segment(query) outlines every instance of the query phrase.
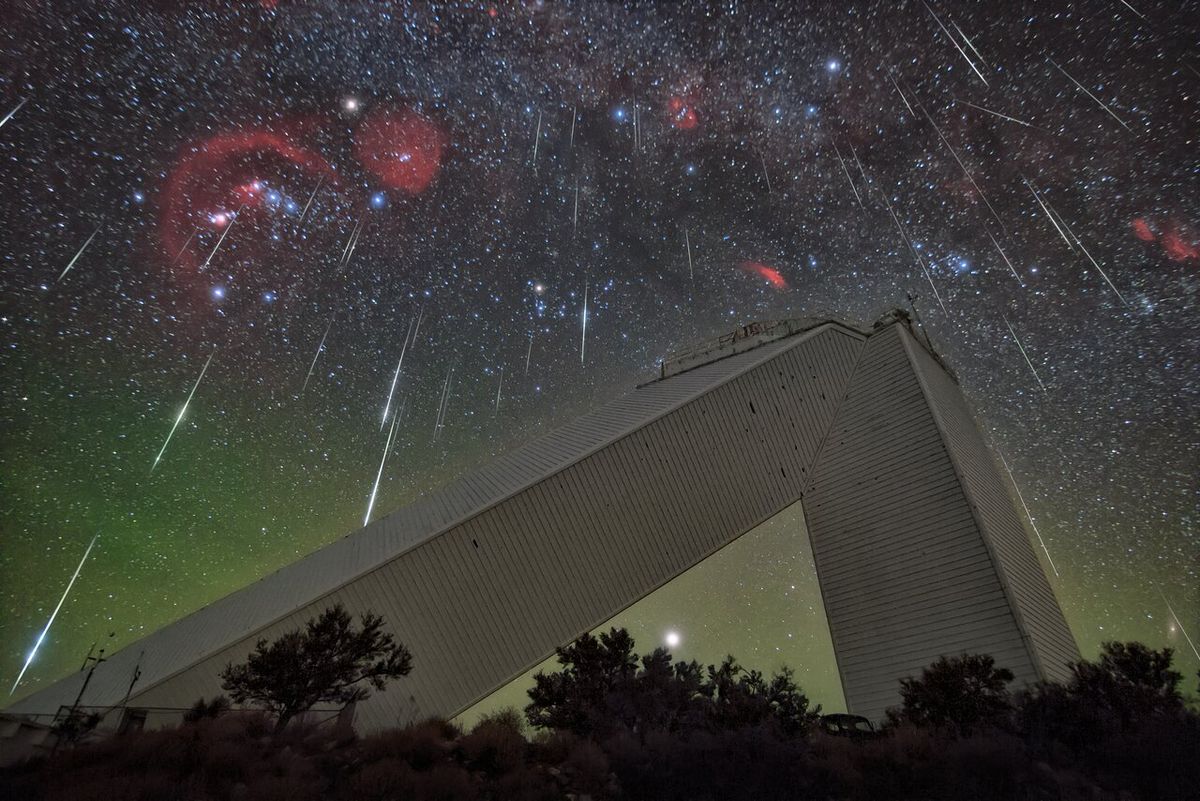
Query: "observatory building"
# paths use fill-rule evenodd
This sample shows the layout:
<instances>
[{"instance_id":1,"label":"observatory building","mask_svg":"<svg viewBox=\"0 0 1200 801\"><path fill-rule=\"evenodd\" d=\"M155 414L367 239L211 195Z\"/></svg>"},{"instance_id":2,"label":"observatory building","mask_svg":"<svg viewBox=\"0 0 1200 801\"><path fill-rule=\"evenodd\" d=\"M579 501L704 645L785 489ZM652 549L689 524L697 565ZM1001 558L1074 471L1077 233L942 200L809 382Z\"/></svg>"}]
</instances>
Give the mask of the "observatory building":
<instances>
[{"instance_id":1,"label":"observatory building","mask_svg":"<svg viewBox=\"0 0 1200 801\"><path fill-rule=\"evenodd\" d=\"M551 655L554 648L593 628L787 507L801 503L848 710L877 720L899 700L899 679L918 672L941 655L987 652L1024 682L1064 679L1077 647L992 455L952 374L914 334L904 314L894 312L866 330L833 321L782 321L749 325L663 361L658 378L294 563L114 653L94 672L81 703L112 710L102 727L171 725L196 699L221 694L220 669L244 660L259 638L274 639L340 602L353 614L374 610L414 655L414 671L357 706L354 725L364 732L434 715L453 716ZM78 672L15 703L7 713L53 715L76 700L85 674Z\"/></svg>"}]
</instances>

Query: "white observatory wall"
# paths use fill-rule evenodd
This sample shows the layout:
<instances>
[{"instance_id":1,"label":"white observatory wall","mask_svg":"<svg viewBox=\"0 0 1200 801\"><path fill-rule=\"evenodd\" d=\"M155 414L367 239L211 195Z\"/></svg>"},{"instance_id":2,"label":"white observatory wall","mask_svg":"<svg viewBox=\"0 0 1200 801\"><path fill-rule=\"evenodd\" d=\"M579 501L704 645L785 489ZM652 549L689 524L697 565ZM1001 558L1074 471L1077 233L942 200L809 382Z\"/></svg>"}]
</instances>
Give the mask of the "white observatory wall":
<instances>
[{"instance_id":1,"label":"white observatory wall","mask_svg":"<svg viewBox=\"0 0 1200 801\"><path fill-rule=\"evenodd\" d=\"M1019 515L995 458L989 450L960 388L926 351L905 334L906 349L915 367L977 520L997 564L1001 578L1022 630L1029 640L1032 654L1041 679L1065 682L1070 678L1069 663L1080 660L1078 648L1024 525L1024 517Z\"/></svg>"},{"instance_id":2,"label":"white observatory wall","mask_svg":"<svg viewBox=\"0 0 1200 801\"><path fill-rule=\"evenodd\" d=\"M865 339L838 327L828 327L791 341L776 355L520 491L275 622L134 696L136 707L182 707L220 692L219 670L228 662L241 662L259 637L273 639L340 601L354 614L369 610L382 614L391 630L414 653L414 672L358 706L356 725L363 731L392 726L431 715L452 716L547 657L554 648L593 628L799 498L804 481L836 411Z\"/></svg>"},{"instance_id":3,"label":"white observatory wall","mask_svg":"<svg viewBox=\"0 0 1200 801\"><path fill-rule=\"evenodd\" d=\"M804 508L848 709L876 720L899 701L899 678L916 674L943 654L988 653L1025 683L1039 677L999 576L906 349L901 326L894 325L870 337L804 496Z\"/></svg>"},{"instance_id":4,"label":"white observatory wall","mask_svg":"<svg viewBox=\"0 0 1200 801\"><path fill-rule=\"evenodd\" d=\"M84 705L119 703L136 663L145 671L129 705L152 711L148 726L172 724L198 698L219 695L221 668L244 660L259 638L272 640L340 602L353 614L374 610L414 654L414 671L357 707L357 727L365 732L435 715L452 716L547 657L554 648L592 629L801 497L848 709L876 719L899 700L899 678L918 673L942 654L989 653L1022 682L1061 677L1061 666L1078 652L999 474L957 385L899 324L866 336L830 323L645 386L333 544L117 652L97 671ZM10 711L52 713L75 698L82 674L75 674L19 701Z\"/></svg>"}]
</instances>

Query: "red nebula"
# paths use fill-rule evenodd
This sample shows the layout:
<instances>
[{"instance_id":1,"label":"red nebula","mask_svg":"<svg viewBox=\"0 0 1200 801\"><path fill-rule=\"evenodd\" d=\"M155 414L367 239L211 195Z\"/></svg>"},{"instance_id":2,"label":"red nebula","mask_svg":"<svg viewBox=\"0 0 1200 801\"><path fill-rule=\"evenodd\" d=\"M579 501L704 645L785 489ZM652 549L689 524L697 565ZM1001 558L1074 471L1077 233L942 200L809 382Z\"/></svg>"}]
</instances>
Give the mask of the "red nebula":
<instances>
[{"instance_id":1,"label":"red nebula","mask_svg":"<svg viewBox=\"0 0 1200 801\"><path fill-rule=\"evenodd\" d=\"M772 287L778 291L783 291L789 289L788 283L778 270L764 264L754 261L746 260L739 263L739 268L748 273L759 277L767 281Z\"/></svg>"},{"instance_id":2,"label":"red nebula","mask_svg":"<svg viewBox=\"0 0 1200 801\"><path fill-rule=\"evenodd\" d=\"M1155 241L1156 236L1145 219L1140 217L1132 220L1132 226L1135 236L1142 241L1151 242Z\"/></svg>"},{"instance_id":3,"label":"red nebula","mask_svg":"<svg viewBox=\"0 0 1200 801\"><path fill-rule=\"evenodd\" d=\"M1186 262L1200 260L1200 244L1190 232L1183 228L1173 219L1168 219L1165 223L1149 221L1141 216L1130 221L1135 236L1141 241L1158 243L1167 257L1173 261Z\"/></svg>"},{"instance_id":4,"label":"red nebula","mask_svg":"<svg viewBox=\"0 0 1200 801\"><path fill-rule=\"evenodd\" d=\"M691 130L698 126L698 116L692 103L689 99L676 95L670 98L667 105L668 116L673 126L682 130Z\"/></svg>"},{"instance_id":5,"label":"red nebula","mask_svg":"<svg viewBox=\"0 0 1200 801\"><path fill-rule=\"evenodd\" d=\"M229 221L228 213L239 207L253 205L260 196L263 185L259 177L272 166L278 168L280 163L324 176L327 181L337 181L336 173L326 160L314 152L294 143L284 134L259 129L222 133L187 147L169 175L164 189L160 225L160 242L165 256L171 261L180 253L200 219L219 228ZM180 260L194 268L198 263L195 254L183 254Z\"/></svg>"},{"instance_id":6,"label":"red nebula","mask_svg":"<svg viewBox=\"0 0 1200 801\"><path fill-rule=\"evenodd\" d=\"M436 176L446 142L444 134L435 123L413 111L405 110L381 110L368 116L357 131L355 150L358 160L388 188L402 190L411 195L419 194L427 188Z\"/></svg>"},{"instance_id":7,"label":"red nebula","mask_svg":"<svg viewBox=\"0 0 1200 801\"><path fill-rule=\"evenodd\" d=\"M1178 231L1170 229L1161 236L1160 243L1168 257L1177 262L1191 261L1200 259L1200 246L1184 239Z\"/></svg>"}]
</instances>

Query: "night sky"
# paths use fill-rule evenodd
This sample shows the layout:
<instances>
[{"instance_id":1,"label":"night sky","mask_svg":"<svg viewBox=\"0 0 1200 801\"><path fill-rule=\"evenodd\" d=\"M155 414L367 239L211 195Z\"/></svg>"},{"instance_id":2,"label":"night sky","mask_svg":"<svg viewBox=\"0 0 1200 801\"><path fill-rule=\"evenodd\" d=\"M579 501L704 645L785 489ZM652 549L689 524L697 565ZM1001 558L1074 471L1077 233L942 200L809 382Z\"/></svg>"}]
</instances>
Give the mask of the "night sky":
<instances>
[{"instance_id":1,"label":"night sky","mask_svg":"<svg viewBox=\"0 0 1200 801\"><path fill-rule=\"evenodd\" d=\"M135 2L15 2L0 9L0 376L0 672L11 687L93 537L99 537L16 693L23 694L77 668L93 642L115 649L363 525L378 475L373 518L650 378L664 353L757 319L822 316L865 322L911 302L958 376L989 440L1004 455L1059 575L1033 539L1085 656L1108 638L1171 646L1194 677L1200 609L1197 519L1200 247L1200 3L1140 0L1004 3L639 3ZM754 668L792 664L818 701L840 704L808 549L782 528L736 544L692 578L630 610L643 649L677 631L679 655L713 662L729 651Z\"/></svg>"}]
</instances>

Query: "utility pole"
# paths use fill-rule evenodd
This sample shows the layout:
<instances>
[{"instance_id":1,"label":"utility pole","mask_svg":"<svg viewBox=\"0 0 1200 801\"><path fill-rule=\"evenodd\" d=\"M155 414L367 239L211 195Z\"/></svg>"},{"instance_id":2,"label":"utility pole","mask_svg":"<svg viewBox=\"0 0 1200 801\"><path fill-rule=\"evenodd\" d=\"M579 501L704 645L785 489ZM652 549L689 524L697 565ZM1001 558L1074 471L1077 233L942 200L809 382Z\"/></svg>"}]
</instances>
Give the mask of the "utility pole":
<instances>
[{"instance_id":1,"label":"utility pole","mask_svg":"<svg viewBox=\"0 0 1200 801\"><path fill-rule=\"evenodd\" d=\"M57 723L58 731L54 745L51 751L51 757L55 754L65 735L74 739L80 732L74 730L79 724L78 718L80 705L85 692L97 667L107 659L104 657L105 649L101 648L93 657L97 643L93 643L81 667L81 671L87 670L87 674L73 703L69 708L65 718ZM109 635L110 639L115 635L115 631Z\"/></svg>"},{"instance_id":2,"label":"utility pole","mask_svg":"<svg viewBox=\"0 0 1200 801\"><path fill-rule=\"evenodd\" d=\"M126 707L134 686L141 676L140 663L144 655L144 650L139 653L137 662L132 673L131 680L126 692L119 707L122 711Z\"/></svg>"}]
</instances>

